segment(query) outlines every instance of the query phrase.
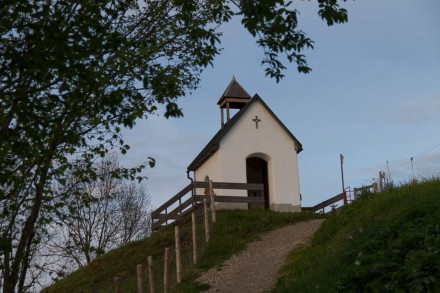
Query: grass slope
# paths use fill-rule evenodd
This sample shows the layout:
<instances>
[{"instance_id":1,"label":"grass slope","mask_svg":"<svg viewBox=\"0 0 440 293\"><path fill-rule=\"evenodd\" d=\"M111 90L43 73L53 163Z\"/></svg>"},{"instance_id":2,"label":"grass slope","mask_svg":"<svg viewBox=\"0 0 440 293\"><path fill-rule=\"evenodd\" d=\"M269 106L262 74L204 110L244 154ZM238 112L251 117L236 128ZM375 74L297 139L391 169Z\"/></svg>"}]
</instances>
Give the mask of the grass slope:
<instances>
[{"instance_id":1,"label":"grass slope","mask_svg":"<svg viewBox=\"0 0 440 293\"><path fill-rule=\"evenodd\" d=\"M364 195L352 204L343 208L340 213L330 216L316 234L309 245L293 252L290 256L282 277L273 292L422 292L440 292L440 179L432 179L419 183L411 183L384 193Z\"/></svg>"},{"instance_id":2,"label":"grass slope","mask_svg":"<svg viewBox=\"0 0 440 293\"><path fill-rule=\"evenodd\" d=\"M234 211L224 211L217 211L217 223L211 226L211 238L207 247L204 243L203 219L201 213L197 215L197 227L198 247L200 248L198 265L194 267L191 263L192 251L190 223L189 218L182 221L180 225L184 282L176 287L174 260L170 262L170 282L172 286L171 292L197 292L208 287L195 281L202 272L212 267L218 266L233 255L245 248L248 243L258 239L262 233L279 227L322 216L305 213L278 213L264 210ZM174 259L174 230L172 226L153 234L150 238L132 243L109 252L93 261L91 264L76 271L43 291L46 292L90 292L94 290L100 292L114 292L114 277L121 277L122 292L137 292L136 273L136 264L146 265L148 256L153 255L154 284L157 293L163 291L163 256L165 247L171 247L170 259ZM144 291L148 287L147 276L144 274Z\"/></svg>"}]
</instances>

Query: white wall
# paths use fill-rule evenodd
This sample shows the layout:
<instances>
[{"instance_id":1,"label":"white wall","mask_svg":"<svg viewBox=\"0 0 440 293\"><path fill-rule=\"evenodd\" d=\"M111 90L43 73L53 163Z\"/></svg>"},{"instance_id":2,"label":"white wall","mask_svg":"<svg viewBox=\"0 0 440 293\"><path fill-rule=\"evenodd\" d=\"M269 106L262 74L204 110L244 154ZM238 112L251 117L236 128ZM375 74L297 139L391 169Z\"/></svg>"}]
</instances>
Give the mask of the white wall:
<instances>
[{"instance_id":1,"label":"white wall","mask_svg":"<svg viewBox=\"0 0 440 293\"><path fill-rule=\"evenodd\" d=\"M201 182L207 174L212 181L233 182L246 182L246 158L256 156L266 160L268 164L269 198L272 209L286 211L300 211L300 194L297 155L294 142L291 138L258 100L251 105L240 119L234 126L223 138L220 143L220 149L196 171L196 179ZM216 194L223 195L248 196L246 191L226 190L215 190ZM219 207L230 208L246 208L248 204L232 205L219 205ZM261 120L257 129L254 121L255 115Z\"/></svg>"},{"instance_id":2,"label":"white wall","mask_svg":"<svg viewBox=\"0 0 440 293\"><path fill-rule=\"evenodd\" d=\"M216 151L205 163L196 170L195 175L195 181L204 181L206 176L209 176L209 179L215 182L223 182L220 170L221 169L220 152ZM204 195L204 189L199 189L198 187L197 191L197 195Z\"/></svg>"},{"instance_id":3,"label":"white wall","mask_svg":"<svg viewBox=\"0 0 440 293\"><path fill-rule=\"evenodd\" d=\"M269 187L270 204L300 206L300 197L297 155L294 142L290 137L263 106L263 105L256 100L246 112L222 140L220 144L220 158L222 166L221 175L224 182L246 182L246 158L253 155L265 159L268 163ZM262 121L258 123L258 130L253 120L256 115ZM247 196L246 191L240 195Z\"/></svg>"}]
</instances>

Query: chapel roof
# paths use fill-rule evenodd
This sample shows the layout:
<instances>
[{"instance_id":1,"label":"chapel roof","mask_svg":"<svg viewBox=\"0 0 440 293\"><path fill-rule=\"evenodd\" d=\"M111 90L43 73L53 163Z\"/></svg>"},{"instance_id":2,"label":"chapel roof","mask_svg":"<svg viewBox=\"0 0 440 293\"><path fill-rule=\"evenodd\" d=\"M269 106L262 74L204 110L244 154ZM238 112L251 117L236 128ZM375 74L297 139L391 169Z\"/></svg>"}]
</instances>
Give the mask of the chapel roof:
<instances>
[{"instance_id":1,"label":"chapel roof","mask_svg":"<svg viewBox=\"0 0 440 293\"><path fill-rule=\"evenodd\" d=\"M235 78L235 76L233 76L231 81L226 89L220 98L217 104L220 105L225 99L230 98L238 99L242 100L247 101L251 99L251 97L243 87L239 84Z\"/></svg>"},{"instance_id":2,"label":"chapel roof","mask_svg":"<svg viewBox=\"0 0 440 293\"><path fill-rule=\"evenodd\" d=\"M297 153L299 153L303 150L302 145L296 138L280 120L267 105L261 98L258 94L255 94L253 98L235 115L220 129L190 164L187 168L188 171L195 171L217 151L220 147L220 142L225 135L229 132L240 119L243 115L250 107L253 103L260 102L262 105L282 128L294 142L297 147Z\"/></svg>"}]
</instances>

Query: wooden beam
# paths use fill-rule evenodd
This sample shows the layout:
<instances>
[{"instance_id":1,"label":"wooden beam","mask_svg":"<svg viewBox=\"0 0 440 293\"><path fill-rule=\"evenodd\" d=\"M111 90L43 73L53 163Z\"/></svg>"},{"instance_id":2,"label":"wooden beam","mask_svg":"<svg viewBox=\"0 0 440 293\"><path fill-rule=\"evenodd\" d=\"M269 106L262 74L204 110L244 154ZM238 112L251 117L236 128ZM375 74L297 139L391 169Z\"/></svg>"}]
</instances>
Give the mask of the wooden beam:
<instances>
[{"instance_id":1,"label":"wooden beam","mask_svg":"<svg viewBox=\"0 0 440 293\"><path fill-rule=\"evenodd\" d=\"M256 183L237 183L217 182L213 182L213 188L216 189L223 189L244 190L264 190L264 184ZM195 183L197 184L197 188L209 188L209 186L208 182L200 181L196 181Z\"/></svg>"},{"instance_id":2,"label":"wooden beam","mask_svg":"<svg viewBox=\"0 0 440 293\"><path fill-rule=\"evenodd\" d=\"M337 202L344 199L344 193L341 193L316 205L311 208L312 212L319 211L317 210L323 209L328 206Z\"/></svg>"},{"instance_id":3,"label":"wooden beam","mask_svg":"<svg viewBox=\"0 0 440 293\"><path fill-rule=\"evenodd\" d=\"M154 218L163 211L170 206L176 202L180 199L190 191L192 190L193 186L191 183L183 189L178 193L154 211L151 213L151 217Z\"/></svg>"},{"instance_id":4,"label":"wooden beam","mask_svg":"<svg viewBox=\"0 0 440 293\"><path fill-rule=\"evenodd\" d=\"M232 98L228 97L228 98L222 100L222 101L219 105L220 108L224 108L227 103L227 102L232 103L243 103L243 104L247 103L250 99L246 98Z\"/></svg>"},{"instance_id":5,"label":"wooden beam","mask_svg":"<svg viewBox=\"0 0 440 293\"><path fill-rule=\"evenodd\" d=\"M256 197L236 196L232 196L216 195L214 199L215 202L219 202L240 203L264 203L264 197ZM195 195L195 200L198 202L203 202L204 199L206 199L208 203L212 202L209 196L201 195Z\"/></svg>"},{"instance_id":6,"label":"wooden beam","mask_svg":"<svg viewBox=\"0 0 440 293\"><path fill-rule=\"evenodd\" d=\"M156 221L154 222L152 226L153 230L158 226L159 226L168 220L174 219L174 220L179 218L180 217L179 213L189 206L191 206L193 202L193 198L192 197L190 198L184 202L179 206L165 216L165 215Z\"/></svg>"}]
</instances>

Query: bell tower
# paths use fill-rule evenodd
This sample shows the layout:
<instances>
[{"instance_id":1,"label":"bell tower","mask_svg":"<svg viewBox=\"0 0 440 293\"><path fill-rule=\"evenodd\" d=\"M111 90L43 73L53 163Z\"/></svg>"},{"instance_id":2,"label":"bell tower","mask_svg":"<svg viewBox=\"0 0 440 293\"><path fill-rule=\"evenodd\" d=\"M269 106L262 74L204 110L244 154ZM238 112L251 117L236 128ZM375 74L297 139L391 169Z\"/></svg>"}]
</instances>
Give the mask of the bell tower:
<instances>
[{"instance_id":1,"label":"bell tower","mask_svg":"<svg viewBox=\"0 0 440 293\"><path fill-rule=\"evenodd\" d=\"M231 117L230 113L230 109L241 109L247 104L251 97L236 80L234 75L232 80L220 98L217 104L219 105L221 112L221 127L223 128L226 123L228 123ZM226 110L226 122L224 116L225 108Z\"/></svg>"}]
</instances>

